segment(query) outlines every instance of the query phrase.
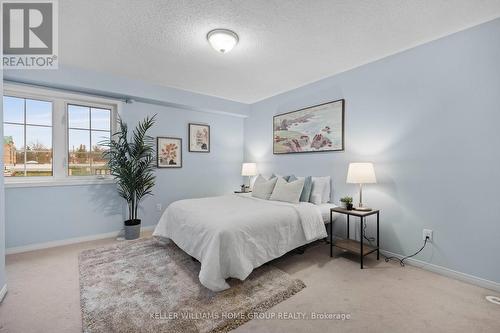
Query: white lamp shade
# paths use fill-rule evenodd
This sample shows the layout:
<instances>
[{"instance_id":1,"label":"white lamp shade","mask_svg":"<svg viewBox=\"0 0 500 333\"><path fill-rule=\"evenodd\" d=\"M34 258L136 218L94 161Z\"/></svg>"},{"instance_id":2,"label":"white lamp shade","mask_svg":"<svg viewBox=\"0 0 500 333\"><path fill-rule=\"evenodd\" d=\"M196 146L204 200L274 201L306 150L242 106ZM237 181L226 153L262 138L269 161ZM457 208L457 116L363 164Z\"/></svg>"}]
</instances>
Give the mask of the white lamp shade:
<instances>
[{"instance_id":1,"label":"white lamp shade","mask_svg":"<svg viewBox=\"0 0 500 333\"><path fill-rule=\"evenodd\" d=\"M216 29L209 32L207 36L207 39L211 46L217 51L221 53L226 53L230 52L239 41L238 35L232 31L225 29Z\"/></svg>"},{"instance_id":2,"label":"white lamp shade","mask_svg":"<svg viewBox=\"0 0 500 333\"><path fill-rule=\"evenodd\" d=\"M363 184L372 183L376 183L376 178L373 165L372 163L350 163L348 170L347 178L346 182L349 183Z\"/></svg>"},{"instance_id":3,"label":"white lamp shade","mask_svg":"<svg viewBox=\"0 0 500 333\"><path fill-rule=\"evenodd\" d=\"M244 163L242 164L242 168L241 175L244 176L253 176L257 175L257 168L256 163Z\"/></svg>"}]
</instances>

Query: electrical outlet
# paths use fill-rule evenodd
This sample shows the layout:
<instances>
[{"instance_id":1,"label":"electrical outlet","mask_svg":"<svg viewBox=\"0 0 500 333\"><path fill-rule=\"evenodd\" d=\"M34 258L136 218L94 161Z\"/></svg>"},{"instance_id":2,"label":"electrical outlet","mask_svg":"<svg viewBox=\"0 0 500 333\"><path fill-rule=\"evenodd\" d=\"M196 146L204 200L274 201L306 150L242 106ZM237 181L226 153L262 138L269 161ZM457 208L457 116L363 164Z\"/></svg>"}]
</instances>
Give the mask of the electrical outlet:
<instances>
[{"instance_id":1,"label":"electrical outlet","mask_svg":"<svg viewBox=\"0 0 500 333\"><path fill-rule=\"evenodd\" d=\"M423 229L423 240L425 241L428 236L428 242L432 242L433 240L433 231L429 229Z\"/></svg>"},{"instance_id":2,"label":"electrical outlet","mask_svg":"<svg viewBox=\"0 0 500 333\"><path fill-rule=\"evenodd\" d=\"M157 202L156 207L157 211L162 211L162 204L158 203Z\"/></svg>"}]
</instances>

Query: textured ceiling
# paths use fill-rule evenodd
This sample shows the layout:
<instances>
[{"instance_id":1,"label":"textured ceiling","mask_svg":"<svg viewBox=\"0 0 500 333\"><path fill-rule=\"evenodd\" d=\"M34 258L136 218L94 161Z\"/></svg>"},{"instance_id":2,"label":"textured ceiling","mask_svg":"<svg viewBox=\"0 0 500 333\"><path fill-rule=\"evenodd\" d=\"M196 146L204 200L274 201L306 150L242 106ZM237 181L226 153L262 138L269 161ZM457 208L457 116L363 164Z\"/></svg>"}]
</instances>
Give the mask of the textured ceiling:
<instances>
[{"instance_id":1,"label":"textured ceiling","mask_svg":"<svg viewBox=\"0 0 500 333\"><path fill-rule=\"evenodd\" d=\"M60 2L60 63L115 74L121 76L221 97L247 103L254 102L395 53L500 16L500 0L302 0L218 0L205 1L197 0L64 0ZM223 55L216 52L207 44L206 33L215 28L230 28L239 34L240 42L231 53Z\"/></svg>"}]
</instances>

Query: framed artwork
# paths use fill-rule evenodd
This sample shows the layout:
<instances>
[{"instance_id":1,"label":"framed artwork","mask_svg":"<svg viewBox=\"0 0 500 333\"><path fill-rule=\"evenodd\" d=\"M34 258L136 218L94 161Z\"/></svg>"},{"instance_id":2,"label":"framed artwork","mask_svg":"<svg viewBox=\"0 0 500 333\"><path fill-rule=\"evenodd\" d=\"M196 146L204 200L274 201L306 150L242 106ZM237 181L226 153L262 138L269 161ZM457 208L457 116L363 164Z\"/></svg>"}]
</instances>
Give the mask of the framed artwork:
<instances>
[{"instance_id":1,"label":"framed artwork","mask_svg":"<svg viewBox=\"0 0 500 333\"><path fill-rule=\"evenodd\" d=\"M188 134L189 142L188 144L189 148L189 152L202 152L206 153L210 152L210 126L202 124L189 123L189 129Z\"/></svg>"},{"instance_id":2,"label":"framed artwork","mask_svg":"<svg viewBox=\"0 0 500 333\"><path fill-rule=\"evenodd\" d=\"M302 153L332 151L344 151L344 99L335 101L329 102L274 116L273 119L273 154L279 154Z\"/></svg>"},{"instance_id":3,"label":"framed artwork","mask_svg":"<svg viewBox=\"0 0 500 333\"><path fill-rule=\"evenodd\" d=\"M157 168L182 168L182 138L166 137L157 137Z\"/></svg>"}]
</instances>

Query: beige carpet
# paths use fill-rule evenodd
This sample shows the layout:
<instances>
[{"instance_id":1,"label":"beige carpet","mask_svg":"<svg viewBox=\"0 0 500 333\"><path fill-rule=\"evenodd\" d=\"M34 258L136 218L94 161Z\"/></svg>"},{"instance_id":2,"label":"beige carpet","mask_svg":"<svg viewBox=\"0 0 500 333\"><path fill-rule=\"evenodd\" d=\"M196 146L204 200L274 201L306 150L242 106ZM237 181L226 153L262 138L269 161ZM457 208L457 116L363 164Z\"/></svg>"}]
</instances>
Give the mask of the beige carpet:
<instances>
[{"instance_id":1,"label":"beige carpet","mask_svg":"<svg viewBox=\"0 0 500 333\"><path fill-rule=\"evenodd\" d=\"M365 259L366 269L360 271L358 259L336 250L333 258L329 258L329 247L325 244L318 244L301 255L288 256L273 262L274 266L303 281L308 286L292 297L269 309L266 314L281 313L288 311L342 312L351 314L350 320L308 320L258 319L252 320L235 329L235 333L266 332L405 332L500 332L500 306L487 302L483 297L487 295L500 295L493 291L478 287L409 266L402 268L396 263L377 262L371 254ZM105 245L120 243L112 239L107 239L6 256L9 292L0 307L0 332L21 333L45 332L58 333L82 332L78 266L78 256L81 251ZM480 258L486 264L491 264L487 257ZM422 258L429 258L431 253L425 252Z\"/></svg>"},{"instance_id":2,"label":"beige carpet","mask_svg":"<svg viewBox=\"0 0 500 333\"><path fill-rule=\"evenodd\" d=\"M172 243L166 246L159 245L152 237L116 245L83 251L80 255L80 282L84 332L100 333L113 332L201 332L228 332L306 287L303 282L270 265L266 265L257 269L244 281L232 279L228 280L231 288L222 292L215 293L201 285L198 278L201 265Z\"/></svg>"}]
</instances>

